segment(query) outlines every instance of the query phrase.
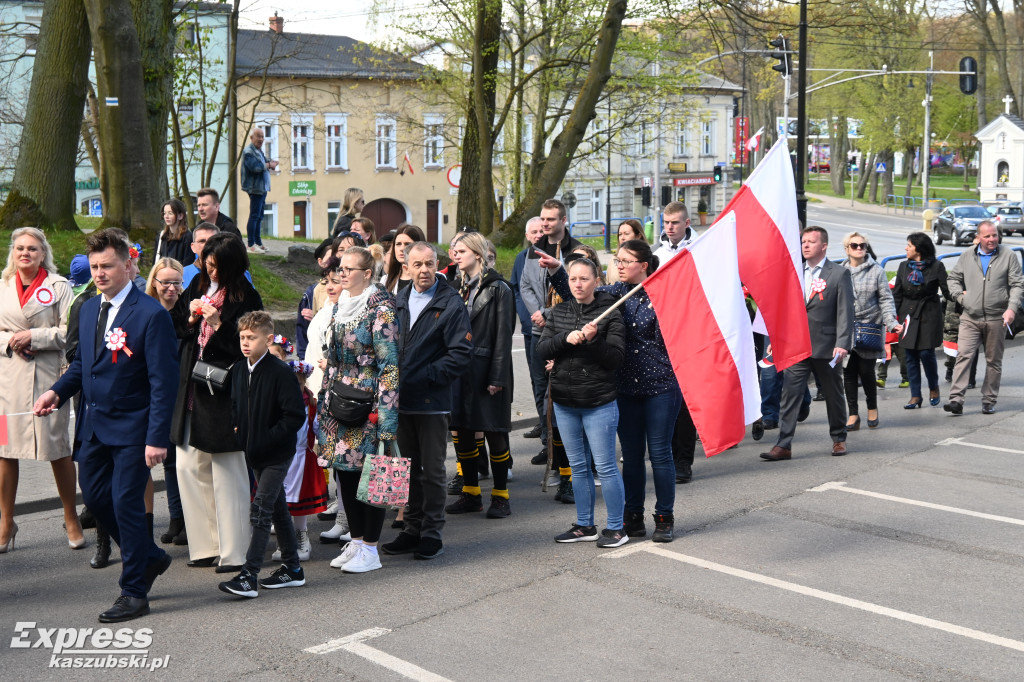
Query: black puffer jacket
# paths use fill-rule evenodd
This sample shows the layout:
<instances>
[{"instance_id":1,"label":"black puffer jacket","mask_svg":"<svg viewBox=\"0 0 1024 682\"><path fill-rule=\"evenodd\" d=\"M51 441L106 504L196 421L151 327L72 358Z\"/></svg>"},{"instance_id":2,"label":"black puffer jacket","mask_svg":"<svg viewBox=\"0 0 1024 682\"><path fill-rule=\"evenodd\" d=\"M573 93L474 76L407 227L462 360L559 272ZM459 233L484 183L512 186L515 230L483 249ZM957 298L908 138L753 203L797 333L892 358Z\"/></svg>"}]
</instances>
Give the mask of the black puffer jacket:
<instances>
[{"instance_id":1,"label":"black puffer jacket","mask_svg":"<svg viewBox=\"0 0 1024 682\"><path fill-rule=\"evenodd\" d=\"M597 290L593 303L581 305L574 300L565 301L552 308L546 317L546 321L537 351L543 360L555 359L555 363L551 375L551 395L553 402L570 407L583 408L599 407L616 399L616 370L623 361L625 344L625 328L620 314L617 309L598 324L598 333L592 341L577 345L569 344L566 339L570 331L579 330L609 308L618 299L607 292Z\"/></svg>"},{"instance_id":2,"label":"black puffer jacket","mask_svg":"<svg viewBox=\"0 0 1024 682\"><path fill-rule=\"evenodd\" d=\"M451 427L484 432L509 432L511 425L511 406L513 394L512 344L515 316L515 305L512 290L502 276L491 268L482 273L478 292L469 313L472 329L473 353L468 370L454 386L454 402ZM461 272L459 277L452 285L457 292L464 278ZM492 385L503 389L492 396L486 388Z\"/></svg>"}]
</instances>

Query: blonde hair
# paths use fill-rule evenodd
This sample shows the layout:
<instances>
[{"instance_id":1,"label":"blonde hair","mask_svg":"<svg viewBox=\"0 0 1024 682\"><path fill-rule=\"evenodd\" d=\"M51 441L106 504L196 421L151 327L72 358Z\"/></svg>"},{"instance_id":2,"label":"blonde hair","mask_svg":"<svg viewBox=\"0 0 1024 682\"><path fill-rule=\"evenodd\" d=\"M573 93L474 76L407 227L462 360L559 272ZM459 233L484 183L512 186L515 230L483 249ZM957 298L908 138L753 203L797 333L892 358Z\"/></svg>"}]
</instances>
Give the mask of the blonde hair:
<instances>
[{"instance_id":1,"label":"blonde hair","mask_svg":"<svg viewBox=\"0 0 1024 682\"><path fill-rule=\"evenodd\" d=\"M484 268L487 268L488 258L488 240L477 232L466 232L457 237L452 244L453 247L461 243L463 244L479 258Z\"/></svg>"},{"instance_id":2,"label":"blonde hair","mask_svg":"<svg viewBox=\"0 0 1024 682\"><path fill-rule=\"evenodd\" d=\"M353 216L357 215L354 209L355 203L360 199L365 199L363 189L353 187L346 190L344 196L341 209L341 215L347 214Z\"/></svg>"},{"instance_id":3,"label":"blonde hair","mask_svg":"<svg viewBox=\"0 0 1024 682\"><path fill-rule=\"evenodd\" d=\"M23 236L30 236L40 243L44 252L44 258L41 267L51 274L57 274L57 269L53 257L52 249L47 240L45 234L41 229L34 227L22 227L14 230L11 235L9 251L6 265L2 273L2 278L7 281L13 276L17 269L16 265L13 258L14 252L14 245L17 239Z\"/></svg>"},{"instance_id":4,"label":"blonde hair","mask_svg":"<svg viewBox=\"0 0 1024 682\"><path fill-rule=\"evenodd\" d=\"M159 259L152 267L147 278L147 284L145 293L151 297L159 299L154 282L157 272L162 269L169 268L175 270L178 274L183 276L183 266L175 259L167 257Z\"/></svg>"},{"instance_id":5,"label":"blonde hair","mask_svg":"<svg viewBox=\"0 0 1024 682\"><path fill-rule=\"evenodd\" d=\"M861 233L855 231L851 232L844 236L842 243L845 250L848 247L851 241L855 238L859 237L863 239L867 245L865 253L869 252L871 248L870 240L866 236Z\"/></svg>"}]
</instances>

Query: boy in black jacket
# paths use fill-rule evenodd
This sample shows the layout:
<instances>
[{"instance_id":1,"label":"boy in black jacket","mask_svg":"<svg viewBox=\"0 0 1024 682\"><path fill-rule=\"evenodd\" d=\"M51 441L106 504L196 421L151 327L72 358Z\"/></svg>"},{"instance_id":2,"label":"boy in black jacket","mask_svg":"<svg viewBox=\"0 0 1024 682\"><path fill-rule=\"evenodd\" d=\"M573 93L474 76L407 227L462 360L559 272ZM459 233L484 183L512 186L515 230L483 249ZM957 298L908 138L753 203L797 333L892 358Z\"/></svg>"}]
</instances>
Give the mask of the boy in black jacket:
<instances>
[{"instance_id":1,"label":"boy in black jacket","mask_svg":"<svg viewBox=\"0 0 1024 682\"><path fill-rule=\"evenodd\" d=\"M236 577L219 585L221 591L249 598L258 597L258 587L272 589L305 585L305 578L298 558L296 533L288 510L283 483L294 455L296 434L306 417L302 396L291 367L267 351L275 333L272 318L264 310L244 314L238 321L240 347L247 361L235 363L231 371L232 418L238 448L243 450L257 480L257 490L250 507L252 534L244 566ZM269 538L271 521L275 526L284 564L265 579L257 580Z\"/></svg>"}]
</instances>

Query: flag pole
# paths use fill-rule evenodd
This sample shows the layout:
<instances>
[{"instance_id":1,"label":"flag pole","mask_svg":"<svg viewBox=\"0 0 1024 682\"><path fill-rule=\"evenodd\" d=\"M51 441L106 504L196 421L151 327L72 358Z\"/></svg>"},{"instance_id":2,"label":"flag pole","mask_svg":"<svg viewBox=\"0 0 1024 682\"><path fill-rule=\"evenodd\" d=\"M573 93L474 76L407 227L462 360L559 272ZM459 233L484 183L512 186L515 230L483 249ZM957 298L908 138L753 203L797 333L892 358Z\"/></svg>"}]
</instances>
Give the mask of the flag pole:
<instances>
[{"instance_id":1,"label":"flag pole","mask_svg":"<svg viewBox=\"0 0 1024 682\"><path fill-rule=\"evenodd\" d=\"M628 299L643 289L643 283L640 283L620 298L611 306L592 321L593 324L597 324L619 307Z\"/></svg>"}]
</instances>

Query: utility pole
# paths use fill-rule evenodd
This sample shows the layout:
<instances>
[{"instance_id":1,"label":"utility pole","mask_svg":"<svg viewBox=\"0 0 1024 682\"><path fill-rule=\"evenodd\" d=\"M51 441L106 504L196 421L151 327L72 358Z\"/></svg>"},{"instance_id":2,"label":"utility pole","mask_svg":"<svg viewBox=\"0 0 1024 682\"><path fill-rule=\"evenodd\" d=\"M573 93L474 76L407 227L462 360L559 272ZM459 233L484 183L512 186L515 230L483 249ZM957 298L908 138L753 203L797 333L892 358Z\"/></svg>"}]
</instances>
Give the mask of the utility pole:
<instances>
[{"instance_id":1,"label":"utility pole","mask_svg":"<svg viewBox=\"0 0 1024 682\"><path fill-rule=\"evenodd\" d=\"M800 5L798 69L798 102L797 113L798 123L797 146L797 159L795 180L798 217L802 228L806 226L806 218L807 200L804 189L805 177L807 167L806 158L806 130L807 126L806 113L806 97L807 61L807 0L801 0Z\"/></svg>"},{"instance_id":2,"label":"utility pole","mask_svg":"<svg viewBox=\"0 0 1024 682\"><path fill-rule=\"evenodd\" d=\"M932 72L934 64L933 52L929 50L929 68L926 77L926 94L922 104L924 108L924 122L923 141L921 157L922 169L923 208L929 207L930 141L930 106L932 99L932 85L933 77Z\"/></svg>"}]
</instances>

